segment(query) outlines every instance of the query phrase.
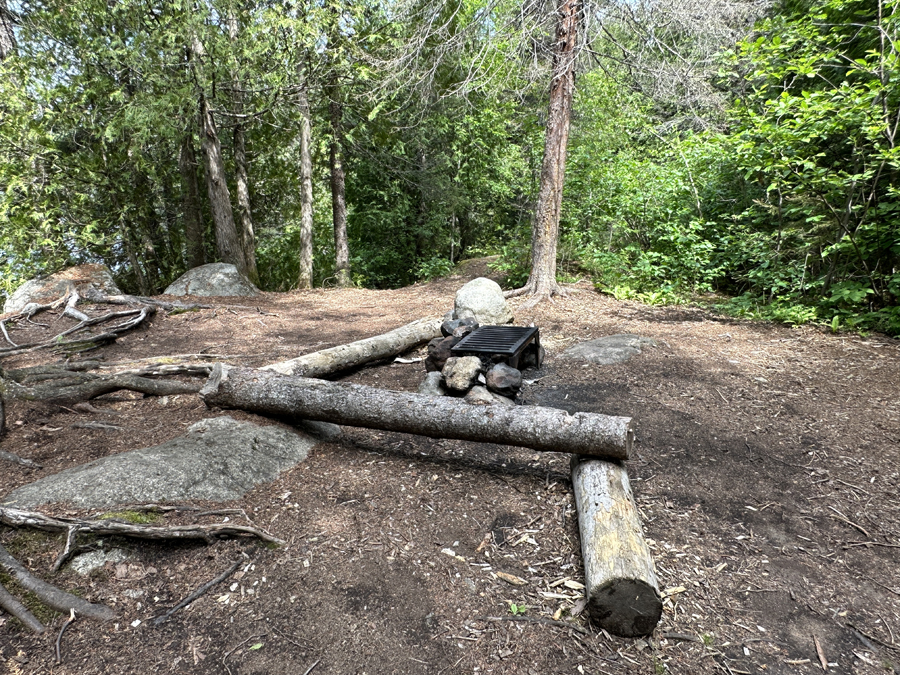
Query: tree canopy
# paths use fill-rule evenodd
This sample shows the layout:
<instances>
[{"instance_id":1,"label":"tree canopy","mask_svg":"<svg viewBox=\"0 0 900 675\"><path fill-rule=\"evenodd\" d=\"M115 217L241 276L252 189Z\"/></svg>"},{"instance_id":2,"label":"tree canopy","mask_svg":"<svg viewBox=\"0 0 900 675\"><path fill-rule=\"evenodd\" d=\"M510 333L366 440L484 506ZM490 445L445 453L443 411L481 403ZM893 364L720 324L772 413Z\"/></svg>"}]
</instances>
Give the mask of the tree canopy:
<instances>
[{"instance_id":1,"label":"tree canopy","mask_svg":"<svg viewBox=\"0 0 900 675\"><path fill-rule=\"evenodd\" d=\"M600 291L653 303L705 300L732 314L900 332L900 200L898 196L898 2L850 0L615 2L356 0L350 3L222 0L106 3L93 0L0 2L0 255L3 292L27 278L81 262L105 262L126 291L157 294L189 267L219 259L234 263L267 290L346 283L391 288L446 273L461 257L492 254L510 289L524 285L540 260L550 259L552 285L590 276ZM533 231L547 212L542 188L553 113L551 94L565 75L559 64L571 64L571 111L558 187L553 250L536 248ZM560 19L568 11L576 29L570 57L560 57Z\"/></svg>"}]
</instances>

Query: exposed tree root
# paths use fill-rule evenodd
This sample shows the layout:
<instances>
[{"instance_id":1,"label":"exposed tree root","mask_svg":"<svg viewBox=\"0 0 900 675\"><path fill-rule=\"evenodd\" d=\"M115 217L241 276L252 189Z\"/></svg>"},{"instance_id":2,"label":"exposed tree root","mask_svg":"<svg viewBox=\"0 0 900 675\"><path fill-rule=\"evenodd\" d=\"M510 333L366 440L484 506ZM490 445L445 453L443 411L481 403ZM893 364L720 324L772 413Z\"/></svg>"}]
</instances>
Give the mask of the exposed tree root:
<instances>
[{"instance_id":1,"label":"exposed tree root","mask_svg":"<svg viewBox=\"0 0 900 675\"><path fill-rule=\"evenodd\" d=\"M142 525L104 519L82 519L66 517L52 517L41 513L6 507L0 507L0 523L14 527L32 527L46 531L67 532L74 527L80 533L90 533L100 535L116 535L147 539L167 540L172 539L200 539L207 543L211 543L220 538L245 535L256 537L267 543L283 545L285 542L255 527L226 524L203 524L165 527Z\"/></svg>"},{"instance_id":2,"label":"exposed tree root","mask_svg":"<svg viewBox=\"0 0 900 675\"><path fill-rule=\"evenodd\" d=\"M519 311L530 309L545 301L553 302L553 296L565 297L569 292L555 281L549 284L540 284L530 279L523 287L503 292L505 298L521 297L527 295L532 297L519 307Z\"/></svg>"},{"instance_id":3,"label":"exposed tree root","mask_svg":"<svg viewBox=\"0 0 900 675\"><path fill-rule=\"evenodd\" d=\"M46 630L43 625L20 601L10 594L2 584L0 584L0 607L8 613L21 621L29 629L37 633L41 633Z\"/></svg>"},{"instance_id":4,"label":"exposed tree root","mask_svg":"<svg viewBox=\"0 0 900 675\"><path fill-rule=\"evenodd\" d=\"M9 379L0 378L0 394L6 400L44 401L54 403L71 403L91 399L104 394L124 389L156 396L195 393L202 387L202 382L184 382L176 380L156 380L134 375L113 375L107 376L73 372L60 367L54 379L52 374L46 373L41 376L42 383L32 387L25 386Z\"/></svg>"},{"instance_id":5,"label":"exposed tree root","mask_svg":"<svg viewBox=\"0 0 900 675\"><path fill-rule=\"evenodd\" d=\"M0 460L3 460L15 463L27 467L41 469L41 465L30 460L20 457L16 454L4 451L0 451ZM2 423L2 415L0 415L0 423ZM2 425L0 425L0 429L2 429Z\"/></svg>"},{"instance_id":6,"label":"exposed tree root","mask_svg":"<svg viewBox=\"0 0 900 675\"><path fill-rule=\"evenodd\" d=\"M111 608L98 604L93 604L81 598L66 592L32 575L0 544L0 564L8 573L12 575L23 589L33 592L44 604L59 611L68 613L73 609L81 615L102 620L111 620L116 615Z\"/></svg>"}]
</instances>

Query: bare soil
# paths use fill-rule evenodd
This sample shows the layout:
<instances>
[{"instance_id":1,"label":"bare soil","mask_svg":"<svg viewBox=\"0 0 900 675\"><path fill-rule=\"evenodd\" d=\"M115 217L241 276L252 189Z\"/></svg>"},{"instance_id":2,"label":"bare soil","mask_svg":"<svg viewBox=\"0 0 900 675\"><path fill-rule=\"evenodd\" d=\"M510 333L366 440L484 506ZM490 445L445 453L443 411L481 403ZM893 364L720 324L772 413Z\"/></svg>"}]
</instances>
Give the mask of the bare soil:
<instances>
[{"instance_id":1,"label":"bare soil","mask_svg":"<svg viewBox=\"0 0 900 675\"><path fill-rule=\"evenodd\" d=\"M55 576L47 571L64 544L62 537L3 527L0 539L31 571L73 592L114 607L119 617L109 625L78 618L62 637L62 665L55 665L54 643L65 616L43 612L51 630L37 637L0 612L0 672L77 674L182 673L282 674L505 673L869 673L900 672L900 343L896 340L723 319L696 308L656 308L610 299L581 284L566 298L516 315L516 324L536 324L549 354L541 371L528 371L523 403L633 416L638 437L628 469L666 600L662 621L650 639L620 639L596 631L578 611L582 573L578 530L566 455L349 428L338 441L316 445L305 462L233 503L195 506L242 509L247 520L289 542L276 550L245 539L203 544L103 541L130 549L131 559L83 578L67 568ZM389 330L424 316L439 316L452 306L454 292L468 279L485 273L483 261L469 264L455 277L393 291L319 290L215 301L213 309L156 317L151 324L98 351L108 361L167 354L215 353L231 363L258 366ZM118 392L92 401L104 414L53 405L11 403L0 449L40 462L42 470L0 463L0 495L45 475L111 454L167 441L197 420L217 414L192 395L156 398ZM557 358L571 343L619 332L653 337L659 344L622 365L601 367ZM348 374L345 380L392 389L414 390L425 374L422 364L384 363ZM159 627L150 620L240 559L240 571ZM53 361L53 354L37 354L4 361L3 368ZM90 420L114 424L120 430L86 430L72 425ZM159 523L191 523L192 513L174 513ZM509 585L496 572L522 577L526 586ZM233 417L276 423L238 411ZM64 504L46 511L70 513Z\"/></svg>"}]
</instances>

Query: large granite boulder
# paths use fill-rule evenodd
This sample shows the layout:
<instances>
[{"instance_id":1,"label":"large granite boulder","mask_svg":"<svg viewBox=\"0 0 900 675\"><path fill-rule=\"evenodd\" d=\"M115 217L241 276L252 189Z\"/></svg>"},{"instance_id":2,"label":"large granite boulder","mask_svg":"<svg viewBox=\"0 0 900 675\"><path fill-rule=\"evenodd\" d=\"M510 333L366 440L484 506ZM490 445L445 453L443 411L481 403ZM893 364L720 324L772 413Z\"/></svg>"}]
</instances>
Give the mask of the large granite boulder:
<instances>
[{"instance_id":1,"label":"large granite boulder","mask_svg":"<svg viewBox=\"0 0 900 675\"><path fill-rule=\"evenodd\" d=\"M611 365L623 362L641 353L643 348L657 346L656 340L633 334L617 334L577 344L565 350L559 357L581 360L600 365Z\"/></svg>"},{"instance_id":2,"label":"large granite boulder","mask_svg":"<svg viewBox=\"0 0 900 675\"><path fill-rule=\"evenodd\" d=\"M178 502L188 500L226 501L238 498L258 484L273 480L282 472L304 460L315 441L306 434L280 426L261 426L224 416L200 421L189 427L186 434L159 445L109 456L44 478L15 490L0 502L20 507L31 508L45 503L68 502L80 508L97 508L129 503Z\"/></svg>"},{"instance_id":3,"label":"large granite boulder","mask_svg":"<svg viewBox=\"0 0 900 675\"><path fill-rule=\"evenodd\" d=\"M123 292L117 287L110 271L107 267L97 264L86 264L65 269L42 279L35 279L25 282L8 298L4 305L4 313L16 313L22 311L29 303L48 304L61 298L73 290L84 296L90 286L107 295L119 295Z\"/></svg>"},{"instance_id":4,"label":"large granite boulder","mask_svg":"<svg viewBox=\"0 0 900 675\"><path fill-rule=\"evenodd\" d=\"M260 293L259 289L240 273L234 265L225 263L212 263L191 269L165 289L165 294L179 296L189 295L209 297L214 296L255 296Z\"/></svg>"},{"instance_id":5,"label":"large granite boulder","mask_svg":"<svg viewBox=\"0 0 900 675\"><path fill-rule=\"evenodd\" d=\"M481 277L473 280L464 285L456 294L453 315L454 319L474 318L481 325L500 325L512 323L514 316L503 296L502 288L493 280Z\"/></svg>"}]
</instances>

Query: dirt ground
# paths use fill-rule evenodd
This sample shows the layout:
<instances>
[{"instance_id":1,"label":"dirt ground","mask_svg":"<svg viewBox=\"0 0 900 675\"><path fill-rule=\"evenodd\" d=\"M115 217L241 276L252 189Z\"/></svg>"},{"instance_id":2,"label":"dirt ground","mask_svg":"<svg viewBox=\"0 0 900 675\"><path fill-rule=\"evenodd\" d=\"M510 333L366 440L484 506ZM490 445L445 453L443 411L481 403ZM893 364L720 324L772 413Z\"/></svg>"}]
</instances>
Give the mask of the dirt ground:
<instances>
[{"instance_id":1,"label":"dirt ground","mask_svg":"<svg viewBox=\"0 0 900 675\"><path fill-rule=\"evenodd\" d=\"M68 590L115 607L118 617L109 625L78 618L62 636L62 665L55 665L54 644L65 616L42 613L52 630L36 637L0 611L0 672L79 674L181 673L293 675L427 673L648 673L900 673L900 342L879 335L860 336L724 319L695 308L654 308L601 296L584 283L556 303L516 314L517 325L537 324L548 358L521 395L524 403L634 417L637 439L628 469L666 601L662 620L650 639L620 639L599 632L577 611L583 577L577 521L565 455L348 428L338 441L316 445L305 462L239 500L213 507L244 509L232 522L250 522L289 542L276 550L249 539L221 541L213 545L105 540L97 545L126 547L132 559L83 577L68 569L52 576L48 570L64 543L62 536L0 527L0 539L31 571ZM450 278L393 291L320 290L216 301L211 309L157 318L99 352L109 362L152 355L214 353L231 363L257 366L380 333L425 316L442 316L463 282L486 271L481 262ZM220 415L191 394L158 398L118 392L92 401L102 414L43 404L10 403L0 449L40 462L42 470L0 463L0 495L33 480L100 457L167 441L201 418ZM571 343L619 332L653 337L659 344L620 366L591 366L556 358ZM391 389L414 390L424 375L423 365L385 363L359 370L342 379ZM149 621L241 559L240 571L158 627ZM42 354L5 360L3 368L55 360ZM114 424L119 430L88 430L72 426L90 420ZM164 516L159 524L192 522L191 512ZM527 585L510 586L496 572L521 576ZM233 417L276 424L239 411ZM61 504L49 512L71 513Z\"/></svg>"}]
</instances>

